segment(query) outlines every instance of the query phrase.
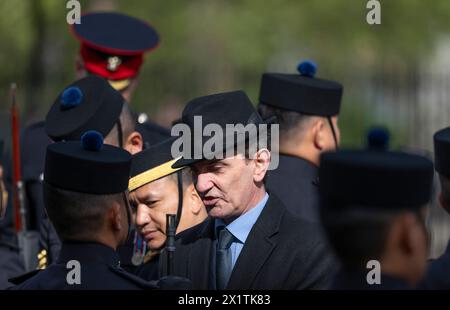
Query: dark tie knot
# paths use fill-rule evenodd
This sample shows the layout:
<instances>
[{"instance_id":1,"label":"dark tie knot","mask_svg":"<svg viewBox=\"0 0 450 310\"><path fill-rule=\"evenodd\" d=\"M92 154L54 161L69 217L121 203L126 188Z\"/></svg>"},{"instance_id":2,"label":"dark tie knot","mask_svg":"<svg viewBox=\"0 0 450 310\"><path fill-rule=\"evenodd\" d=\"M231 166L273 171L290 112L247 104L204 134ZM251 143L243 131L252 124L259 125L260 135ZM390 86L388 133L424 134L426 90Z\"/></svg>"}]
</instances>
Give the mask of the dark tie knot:
<instances>
[{"instance_id":1,"label":"dark tie knot","mask_svg":"<svg viewBox=\"0 0 450 310\"><path fill-rule=\"evenodd\" d=\"M220 230L219 234L218 245L218 249L224 250L228 249L231 245L234 239L234 236L225 228L224 228Z\"/></svg>"}]
</instances>

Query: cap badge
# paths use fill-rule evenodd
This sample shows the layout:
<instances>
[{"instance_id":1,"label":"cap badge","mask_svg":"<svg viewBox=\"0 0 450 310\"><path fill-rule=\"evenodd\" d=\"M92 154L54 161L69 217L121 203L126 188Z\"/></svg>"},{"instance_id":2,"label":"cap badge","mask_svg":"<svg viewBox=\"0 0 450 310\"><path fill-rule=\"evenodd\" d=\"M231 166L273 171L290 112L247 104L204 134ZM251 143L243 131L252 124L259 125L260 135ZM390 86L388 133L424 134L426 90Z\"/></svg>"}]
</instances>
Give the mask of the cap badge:
<instances>
[{"instance_id":1,"label":"cap badge","mask_svg":"<svg viewBox=\"0 0 450 310\"><path fill-rule=\"evenodd\" d=\"M119 66L120 66L122 62L120 58L116 56L111 56L113 57L109 57L107 61L108 62L107 67L108 70L112 72L118 71L117 70Z\"/></svg>"}]
</instances>

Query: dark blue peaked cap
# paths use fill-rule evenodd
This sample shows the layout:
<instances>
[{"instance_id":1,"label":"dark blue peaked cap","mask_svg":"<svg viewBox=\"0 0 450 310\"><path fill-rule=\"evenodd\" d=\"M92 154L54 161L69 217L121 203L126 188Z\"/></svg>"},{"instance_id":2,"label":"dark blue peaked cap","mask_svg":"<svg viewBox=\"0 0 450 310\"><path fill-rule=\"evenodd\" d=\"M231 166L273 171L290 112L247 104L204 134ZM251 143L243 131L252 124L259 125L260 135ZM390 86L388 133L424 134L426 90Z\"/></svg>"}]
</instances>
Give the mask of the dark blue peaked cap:
<instances>
[{"instance_id":1,"label":"dark blue peaked cap","mask_svg":"<svg viewBox=\"0 0 450 310\"><path fill-rule=\"evenodd\" d=\"M428 202L431 196L433 176L433 163L425 157L399 152L388 152L357 150L343 150L332 153L326 153L321 156L319 172L320 184L320 193L322 205L331 209L362 207L371 207L394 210L399 209L418 209Z\"/></svg>"},{"instance_id":2,"label":"dark blue peaked cap","mask_svg":"<svg viewBox=\"0 0 450 310\"><path fill-rule=\"evenodd\" d=\"M141 134L146 148L153 145L157 144L165 140L170 137L171 137L170 130L164 127L149 121L142 124L138 123L136 125L136 130Z\"/></svg>"},{"instance_id":3,"label":"dark blue peaked cap","mask_svg":"<svg viewBox=\"0 0 450 310\"><path fill-rule=\"evenodd\" d=\"M449 178L450 178L450 127L440 130L434 134L434 142L435 164L435 168L437 172Z\"/></svg>"},{"instance_id":4,"label":"dark blue peaked cap","mask_svg":"<svg viewBox=\"0 0 450 310\"><path fill-rule=\"evenodd\" d=\"M106 137L118 120L124 103L124 100L120 93L115 90L111 86L105 79L95 76L89 76L73 83L67 87L59 94L47 115L45 123L45 128L49 137L55 141L70 140L79 140L82 134L89 130L94 130Z\"/></svg>"},{"instance_id":5,"label":"dark blue peaked cap","mask_svg":"<svg viewBox=\"0 0 450 310\"><path fill-rule=\"evenodd\" d=\"M343 91L343 87L340 83L333 81L315 78L316 69L316 65L309 61L301 63L298 67L299 74L264 73L261 81L259 99L259 103L275 107L280 109L297 112L310 115L325 116L331 116L338 115L340 111L341 100Z\"/></svg>"},{"instance_id":6,"label":"dark blue peaked cap","mask_svg":"<svg viewBox=\"0 0 450 310\"><path fill-rule=\"evenodd\" d=\"M71 141L59 142L51 144L47 147L44 174L44 181L53 186L62 189L83 193L96 194L100 195L105 194L112 194L127 191L131 162L131 155L126 151L120 148L108 145L104 145L102 136L98 132L90 131L83 135L81 141Z\"/></svg>"},{"instance_id":7,"label":"dark blue peaked cap","mask_svg":"<svg viewBox=\"0 0 450 310\"><path fill-rule=\"evenodd\" d=\"M159 37L155 29L145 22L133 17L114 12L98 12L82 15L80 24L73 24L73 30L74 34L83 44L100 51L108 54L129 55L129 56L138 55L157 47L159 42Z\"/></svg>"}]
</instances>

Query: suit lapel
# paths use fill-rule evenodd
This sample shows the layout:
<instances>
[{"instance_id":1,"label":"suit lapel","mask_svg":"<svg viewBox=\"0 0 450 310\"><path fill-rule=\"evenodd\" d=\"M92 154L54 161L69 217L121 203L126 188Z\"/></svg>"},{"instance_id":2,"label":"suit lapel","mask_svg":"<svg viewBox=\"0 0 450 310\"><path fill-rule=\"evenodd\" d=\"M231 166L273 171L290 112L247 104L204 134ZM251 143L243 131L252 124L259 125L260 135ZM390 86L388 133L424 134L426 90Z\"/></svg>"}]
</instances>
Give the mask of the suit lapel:
<instances>
[{"instance_id":1,"label":"suit lapel","mask_svg":"<svg viewBox=\"0 0 450 310\"><path fill-rule=\"evenodd\" d=\"M272 194L269 199L260 216L250 232L242 250L234 267L228 284L227 289L246 289L251 287L261 269L266 261L270 256L277 244L277 240L276 235L279 230L280 223L285 210L277 198Z\"/></svg>"},{"instance_id":2,"label":"suit lapel","mask_svg":"<svg viewBox=\"0 0 450 310\"><path fill-rule=\"evenodd\" d=\"M191 273L187 276L192 280L194 289L211 289L211 251L213 250L214 230L214 220L208 218L204 228L200 235L198 241L192 243L189 249L187 265L188 264L187 268Z\"/></svg>"}]
</instances>

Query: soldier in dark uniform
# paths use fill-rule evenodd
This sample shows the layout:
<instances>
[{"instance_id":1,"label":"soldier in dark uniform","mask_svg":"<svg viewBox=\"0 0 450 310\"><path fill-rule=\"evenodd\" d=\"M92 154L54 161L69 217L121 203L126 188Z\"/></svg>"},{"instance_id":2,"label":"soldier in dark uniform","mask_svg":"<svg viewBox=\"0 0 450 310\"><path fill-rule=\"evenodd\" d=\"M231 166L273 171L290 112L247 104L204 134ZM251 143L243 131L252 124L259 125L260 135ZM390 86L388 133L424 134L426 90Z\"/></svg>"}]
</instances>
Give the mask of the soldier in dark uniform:
<instances>
[{"instance_id":1,"label":"soldier in dark uniform","mask_svg":"<svg viewBox=\"0 0 450 310\"><path fill-rule=\"evenodd\" d=\"M131 155L123 149L104 144L101 134L95 131L88 131L82 136L81 141L58 142L48 146L46 154L44 181L44 199L47 212L62 242L62 247L58 260L45 270L36 272L36 274L14 288L19 290L52 289L144 289L157 287L122 270L116 250L118 246L126 242L131 222L127 190L131 160Z\"/></svg>"},{"instance_id":2,"label":"soldier in dark uniform","mask_svg":"<svg viewBox=\"0 0 450 310\"><path fill-rule=\"evenodd\" d=\"M440 130L434 134L435 168L439 175L441 190L439 197L440 205L450 214L450 131L450 127ZM450 241L443 255L429 263L425 277L420 286L423 289L450 290L450 279L449 275L450 269Z\"/></svg>"},{"instance_id":3,"label":"soldier in dark uniform","mask_svg":"<svg viewBox=\"0 0 450 310\"><path fill-rule=\"evenodd\" d=\"M144 54L156 48L159 43L159 37L154 28L142 21L123 14L108 12L84 14L81 18L81 24L73 25L72 32L80 42L80 52L75 62L77 79L90 75L100 76L108 80L111 85L123 95L126 101L129 103L137 86L138 75L144 59ZM57 239L51 226L45 218L42 196L42 182L43 162L46 146L52 142L45 132L45 123L41 121L25 129L22 140L23 168L23 175L25 184L27 208L32 218L30 226L41 231L41 252L39 253L40 267L46 266L51 259L48 255L49 249ZM144 138L144 145L150 145L154 136L166 129L148 120L146 115L140 113L139 118L142 123L135 128Z\"/></svg>"},{"instance_id":4,"label":"soldier in dark uniform","mask_svg":"<svg viewBox=\"0 0 450 310\"><path fill-rule=\"evenodd\" d=\"M23 256L20 252L17 235L15 230L14 221L14 209L12 206L12 194L6 195L12 192L12 183L11 158L6 155L3 157L1 152L0 157L0 171L3 165L3 170L0 174L4 174L0 178L0 188L3 184L3 189L0 190L1 204L2 204L0 220L0 290L10 286L8 279L23 273L25 270L25 264Z\"/></svg>"},{"instance_id":5,"label":"soldier in dark uniform","mask_svg":"<svg viewBox=\"0 0 450 310\"><path fill-rule=\"evenodd\" d=\"M309 221L318 222L318 175L319 157L322 152L329 150L336 149L340 140L339 128L337 123L343 89L339 83L314 77L316 70L315 64L310 62L303 62L298 67L300 74L283 74L267 73L263 74L261 83L258 109L264 120L275 115L279 126L279 163L277 169L269 171L267 182L267 187L282 200L290 212Z\"/></svg>"},{"instance_id":6,"label":"soldier in dark uniform","mask_svg":"<svg viewBox=\"0 0 450 310\"><path fill-rule=\"evenodd\" d=\"M136 210L136 228L143 236L149 250L145 258L145 263L136 270L135 274L147 280L156 280L163 276L167 275L167 271L160 270L160 259L165 259L162 251L167 239L166 224L166 214L176 214L176 234L204 221L207 216L206 210L194 186L190 168L171 168L175 161L172 157L171 148L174 139L167 136L161 142L137 154L133 155L129 186L131 207Z\"/></svg>"},{"instance_id":7,"label":"soldier in dark uniform","mask_svg":"<svg viewBox=\"0 0 450 310\"><path fill-rule=\"evenodd\" d=\"M88 76L71 84L61 92L48 112L45 123L46 134L54 141L73 140L79 140L83 132L87 130L96 130L105 136L105 143L123 148L133 154L142 150L143 144L141 135L135 131L135 120L127 104L119 92L113 89L105 79L95 76ZM39 254L39 267L44 268L56 259L59 251L60 242L50 222L44 217L41 229L41 241L43 249Z\"/></svg>"},{"instance_id":8,"label":"soldier in dark uniform","mask_svg":"<svg viewBox=\"0 0 450 310\"><path fill-rule=\"evenodd\" d=\"M341 269L334 279L331 289L407 289L414 288L425 272L427 256L427 233L425 225L426 205L431 198L433 175L433 163L425 157L399 152L369 151L365 150L355 151L346 150L321 155L320 178L321 220L330 244L341 263Z\"/></svg>"}]
</instances>

